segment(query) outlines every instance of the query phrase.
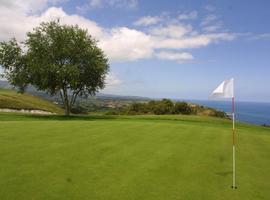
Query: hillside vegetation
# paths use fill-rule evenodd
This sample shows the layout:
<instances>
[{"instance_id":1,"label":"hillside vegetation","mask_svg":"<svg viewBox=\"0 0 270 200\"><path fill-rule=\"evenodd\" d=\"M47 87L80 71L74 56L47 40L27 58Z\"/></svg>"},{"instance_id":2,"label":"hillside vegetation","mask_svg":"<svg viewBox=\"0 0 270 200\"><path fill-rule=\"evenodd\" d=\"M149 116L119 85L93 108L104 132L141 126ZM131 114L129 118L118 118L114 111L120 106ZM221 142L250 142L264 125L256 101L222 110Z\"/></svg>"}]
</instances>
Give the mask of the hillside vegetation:
<instances>
[{"instance_id":1,"label":"hillside vegetation","mask_svg":"<svg viewBox=\"0 0 270 200\"><path fill-rule=\"evenodd\" d=\"M43 200L65 200L69 199L90 200L181 200L226 200L230 199L239 200L250 200L269 199L270 161L269 157L270 147L270 129L268 128L237 123L237 148L236 152L237 160L237 190L231 189L232 172L231 121L224 119L211 117L182 115L160 116L93 116L69 117L53 115L45 116L22 115L6 113L0 115L0 199L7 200L19 199L24 200L34 199Z\"/></svg>"},{"instance_id":2,"label":"hillside vegetation","mask_svg":"<svg viewBox=\"0 0 270 200\"><path fill-rule=\"evenodd\" d=\"M32 95L27 93L23 94L18 93L14 90L0 89L0 109L4 109L9 108L7 109L23 110L21 109L28 110L40 110L49 112L53 113L62 114L63 110L58 106L48 101Z\"/></svg>"},{"instance_id":3,"label":"hillside vegetation","mask_svg":"<svg viewBox=\"0 0 270 200\"><path fill-rule=\"evenodd\" d=\"M107 113L107 114L112 115L110 114L129 115L144 115L148 114L157 115L180 115L178 114L185 115L200 115L216 117L226 118L227 116L225 112L219 111L215 109L209 108L203 106L192 104L185 102L173 102L172 100L168 99L164 99L160 100L153 100L146 102L136 102L126 106L122 108L116 109Z\"/></svg>"}]
</instances>

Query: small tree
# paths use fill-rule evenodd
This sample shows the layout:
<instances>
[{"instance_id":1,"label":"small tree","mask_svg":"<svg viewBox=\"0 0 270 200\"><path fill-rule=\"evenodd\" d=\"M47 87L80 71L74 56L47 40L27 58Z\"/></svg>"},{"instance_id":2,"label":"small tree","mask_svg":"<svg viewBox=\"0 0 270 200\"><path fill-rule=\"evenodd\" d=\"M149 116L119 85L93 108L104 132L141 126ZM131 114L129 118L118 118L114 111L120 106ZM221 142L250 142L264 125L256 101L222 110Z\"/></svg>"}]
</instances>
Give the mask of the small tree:
<instances>
[{"instance_id":1,"label":"small tree","mask_svg":"<svg viewBox=\"0 0 270 200\"><path fill-rule=\"evenodd\" d=\"M11 85L18 87L20 93L24 92L26 87L29 83L29 75L27 67L26 59L26 55L23 52L20 46L17 42L15 38L14 38L8 42L1 42L0 45L0 65L4 66L5 73L2 77L8 78L7 79Z\"/></svg>"},{"instance_id":2,"label":"small tree","mask_svg":"<svg viewBox=\"0 0 270 200\"><path fill-rule=\"evenodd\" d=\"M58 20L53 22L43 23L32 31L27 34L27 39L23 43L25 51L24 53L15 40L8 42L1 43L0 52L0 63L6 70L6 74L11 84L24 88L29 84L33 85L39 90L46 91L52 95L60 94L61 99L64 107L66 115L70 115L71 109L76 100L77 96L88 95L93 95L105 86L105 77L108 72L109 68L108 60L102 50L97 47L97 42L90 36L86 30L81 29L77 26L61 25ZM5 61L10 59L10 62Z\"/></svg>"}]
</instances>

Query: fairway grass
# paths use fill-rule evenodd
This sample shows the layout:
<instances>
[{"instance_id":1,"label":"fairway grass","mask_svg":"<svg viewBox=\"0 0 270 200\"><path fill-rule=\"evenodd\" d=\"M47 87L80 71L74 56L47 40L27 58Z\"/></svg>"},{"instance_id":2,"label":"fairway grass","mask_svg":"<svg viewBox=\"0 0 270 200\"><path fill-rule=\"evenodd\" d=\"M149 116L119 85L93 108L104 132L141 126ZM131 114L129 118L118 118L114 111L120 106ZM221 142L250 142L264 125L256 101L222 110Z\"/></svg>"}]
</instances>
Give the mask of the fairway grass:
<instances>
[{"instance_id":1,"label":"fairway grass","mask_svg":"<svg viewBox=\"0 0 270 200\"><path fill-rule=\"evenodd\" d=\"M238 190L231 189L232 176L231 121L227 120L206 117L192 116L136 116L132 117L120 116L65 117L59 116L40 116L5 114L0 114L0 200L125 200L210 200L228 199L243 200L270 199L270 129L238 123L237 128L237 180Z\"/></svg>"}]
</instances>

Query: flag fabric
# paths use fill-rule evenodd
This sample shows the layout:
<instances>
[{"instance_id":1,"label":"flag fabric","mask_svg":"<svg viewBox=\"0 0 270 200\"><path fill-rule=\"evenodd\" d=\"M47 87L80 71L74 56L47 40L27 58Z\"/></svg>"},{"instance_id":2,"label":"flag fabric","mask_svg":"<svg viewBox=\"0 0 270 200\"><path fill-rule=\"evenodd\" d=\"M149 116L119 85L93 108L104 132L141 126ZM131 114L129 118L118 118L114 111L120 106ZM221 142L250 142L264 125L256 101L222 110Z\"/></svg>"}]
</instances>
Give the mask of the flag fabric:
<instances>
[{"instance_id":1,"label":"flag fabric","mask_svg":"<svg viewBox=\"0 0 270 200\"><path fill-rule=\"evenodd\" d=\"M221 83L212 93L210 96L214 98L233 98L234 96L234 80L232 77L230 80L226 80Z\"/></svg>"}]
</instances>

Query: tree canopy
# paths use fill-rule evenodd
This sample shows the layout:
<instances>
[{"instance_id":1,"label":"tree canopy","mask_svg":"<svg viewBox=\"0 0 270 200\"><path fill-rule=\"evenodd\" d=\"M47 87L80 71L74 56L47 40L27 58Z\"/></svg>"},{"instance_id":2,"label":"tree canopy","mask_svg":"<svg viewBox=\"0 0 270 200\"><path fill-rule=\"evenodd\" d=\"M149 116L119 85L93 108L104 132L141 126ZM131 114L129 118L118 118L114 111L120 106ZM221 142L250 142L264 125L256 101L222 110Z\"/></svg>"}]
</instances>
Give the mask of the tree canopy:
<instances>
[{"instance_id":1,"label":"tree canopy","mask_svg":"<svg viewBox=\"0 0 270 200\"><path fill-rule=\"evenodd\" d=\"M27 33L27 39L20 44L14 39L8 42L2 42L0 45L0 64L4 67L6 76L12 85L19 87L22 92L29 83L39 90L46 91L52 95L60 94L63 105L68 116L72 107L76 100L77 96L88 95L93 95L101 89L105 87L105 79L109 69L108 60L102 50L97 46L97 42L87 31L75 26L61 25L58 20L53 22L42 23L31 32Z\"/></svg>"}]
</instances>

